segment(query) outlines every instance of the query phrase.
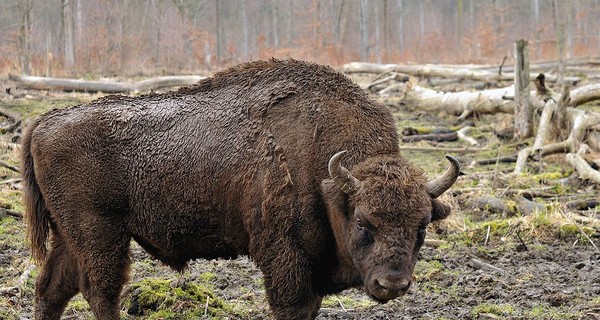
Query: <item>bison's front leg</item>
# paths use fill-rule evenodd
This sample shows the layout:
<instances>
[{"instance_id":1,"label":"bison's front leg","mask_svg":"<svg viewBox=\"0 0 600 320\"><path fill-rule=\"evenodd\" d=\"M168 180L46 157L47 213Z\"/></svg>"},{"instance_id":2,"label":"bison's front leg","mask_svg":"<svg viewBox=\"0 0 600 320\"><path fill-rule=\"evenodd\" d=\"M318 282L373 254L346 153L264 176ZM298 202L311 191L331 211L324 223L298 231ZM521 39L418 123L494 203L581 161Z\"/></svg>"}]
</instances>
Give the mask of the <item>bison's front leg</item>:
<instances>
[{"instance_id":1,"label":"bison's front leg","mask_svg":"<svg viewBox=\"0 0 600 320\"><path fill-rule=\"evenodd\" d=\"M264 275L265 287L269 303L274 315L275 319L313 319L316 317L321 304L322 297L315 293L313 288L310 264L306 260L306 256L296 251L292 251L288 248L281 248L271 251L277 255L268 265L260 264Z\"/></svg>"}]
</instances>

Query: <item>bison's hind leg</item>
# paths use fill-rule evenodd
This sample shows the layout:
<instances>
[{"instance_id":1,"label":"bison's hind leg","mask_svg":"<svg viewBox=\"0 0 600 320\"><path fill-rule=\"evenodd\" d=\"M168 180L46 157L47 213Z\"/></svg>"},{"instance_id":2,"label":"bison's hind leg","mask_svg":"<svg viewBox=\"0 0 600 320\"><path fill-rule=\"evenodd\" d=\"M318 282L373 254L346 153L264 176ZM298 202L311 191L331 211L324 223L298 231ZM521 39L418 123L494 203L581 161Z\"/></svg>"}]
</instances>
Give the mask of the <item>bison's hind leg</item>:
<instances>
[{"instance_id":1,"label":"bison's hind leg","mask_svg":"<svg viewBox=\"0 0 600 320\"><path fill-rule=\"evenodd\" d=\"M84 246L78 246L77 253L80 273L79 286L84 297L88 302L97 320L119 320L119 302L120 294L124 285L129 279L130 256L129 252L130 236L122 230L118 230L113 224L111 229L100 221L96 220L98 233L88 231Z\"/></svg>"},{"instance_id":2,"label":"bison's hind leg","mask_svg":"<svg viewBox=\"0 0 600 320\"><path fill-rule=\"evenodd\" d=\"M57 235L53 237L51 245L51 250L46 260L43 268L36 281L35 298L35 319L59 319L70 299L79 292L78 281L78 273L76 261L61 237Z\"/></svg>"}]
</instances>

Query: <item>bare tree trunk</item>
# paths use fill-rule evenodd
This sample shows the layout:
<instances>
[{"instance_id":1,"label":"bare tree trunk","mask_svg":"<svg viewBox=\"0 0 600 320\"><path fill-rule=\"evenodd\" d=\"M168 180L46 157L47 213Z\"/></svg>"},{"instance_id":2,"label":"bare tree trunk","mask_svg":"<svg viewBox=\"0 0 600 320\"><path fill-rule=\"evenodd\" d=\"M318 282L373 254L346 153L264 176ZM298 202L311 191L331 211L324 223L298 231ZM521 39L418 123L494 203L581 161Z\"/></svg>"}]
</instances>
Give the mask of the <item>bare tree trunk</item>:
<instances>
[{"instance_id":1,"label":"bare tree trunk","mask_svg":"<svg viewBox=\"0 0 600 320\"><path fill-rule=\"evenodd\" d=\"M389 31L388 22L388 0L383 0L383 60L387 62L388 60L388 35Z\"/></svg>"},{"instance_id":2,"label":"bare tree trunk","mask_svg":"<svg viewBox=\"0 0 600 320\"><path fill-rule=\"evenodd\" d=\"M399 46L399 53L401 54L404 50L404 13L403 0L398 0L398 7L399 11L398 22L398 34L399 40L398 38L399 43L398 48Z\"/></svg>"},{"instance_id":3,"label":"bare tree trunk","mask_svg":"<svg viewBox=\"0 0 600 320\"><path fill-rule=\"evenodd\" d=\"M279 31L279 24L278 17L279 13L278 6L278 1L276 0L272 0L271 5L271 10L272 18L271 20L272 24L273 42L273 46L278 49L280 43L279 34L278 29Z\"/></svg>"},{"instance_id":4,"label":"bare tree trunk","mask_svg":"<svg viewBox=\"0 0 600 320\"><path fill-rule=\"evenodd\" d=\"M31 16L32 4L31 0L21 0L19 3L20 25L19 30L19 56L21 68L21 72L24 74L31 74L32 70L31 69Z\"/></svg>"},{"instance_id":5,"label":"bare tree trunk","mask_svg":"<svg viewBox=\"0 0 600 320\"><path fill-rule=\"evenodd\" d=\"M241 11L242 18L243 36L243 55L245 59L249 59L249 35L248 31L247 12L247 2L246 0L242 0Z\"/></svg>"},{"instance_id":6,"label":"bare tree trunk","mask_svg":"<svg viewBox=\"0 0 600 320\"><path fill-rule=\"evenodd\" d=\"M458 0L457 5L457 15L456 36L456 40L455 42L458 48L457 48L459 53L460 52L462 39L463 17L463 0Z\"/></svg>"},{"instance_id":7,"label":"bare tree trunk","mask_svg":"<svg viewBox=\"0 0 600 320\"><path fill-rule=\"evenodd\" d=\"M288 45L292 46L291 45L293 41L295 35L294 30L294 21L295 11L294 0L290 0L289 4L288 29L289 34L288 35Z\"/></svg>"},{"instance_id":8,"label":"bare tree trunk","mask_svg":"<svg viewBox=\"0 0 600 320\"><path fill-rule=\"evenodd\" d=\"M374 14L373 14L375 22L374 24L375 32L375 42L376 58L378 63L381 63L381 44L380 46L381 40L380 20L379 13L379 2L374 3Z\"/></svg>"},{"instance_id":9,"label":"bare tree trunk","mask_svg":"<svg viewBox=\"0 0 600 320\"><path fill-rule=\"evenodd\" d=\"M83 9L82 0L72 0L75 1L75 46L76 50L79 50L81 45L83 41Z\"/></svg>"},{"instance_id":10,"label":"bare tree trunk","mask_svg":"<svg viewBox=\"0 0 600 320\"><path fill-rule=\"evenodd\" d=\"M540 39L541 29L539 25L540 21L540 0L533 0L532 5L532 7L534 15L533 23L534 23L532 30L534 30L535 42L536 54L535 58L537 59L541 59L541 46Z\"/></svg>"},{"instance_id":11,"label":"bare tree trunk","mask_svg":"<svg viewBox=\"0 0 600 320\"><path fill-rule=\"evenodd\" d=\"M527 41L523 40L519 40L515 42L516 69L515 74L515 109L514 130L515 136L519 139L530 137L533 132L532 126L533 114L529 102L529 72L528 49Z\"/></svg>"},{"instance_id":12,"label":"bare tree trunk","mask_svg":"<svg viewBox=\"0 0 600 320\"><path fill-rule=\"evenodd\" d=\"M46 69L45 76L47 77L51 77L52 75L52 38L50 30L47 30L46 39Z\"/></svg>"},{"instance_id":13,"label":"bare tree trunk","mask_svg":"<svg viewBox=\"0 0 600 320\"><path fill-rule=\"evenodd\" d=\"M559 59L559 70L558 75L559 79L558 84L562 91L564 84L563 78L565 72L564 55L564 44L565 40L564 31L565 27L564 23L560 17L561 11L559 7L559 3L555 0L552 1L553 8L554 26L557 44L557 47Z\"/></svg>"},{"instance_id":14,"label":"bare tree trunk","mask_svg":"<svg viewBox=\"0 0 600 320\"><path fill-rule=\"evenodd\" d=\"M367 0L360 0L360 5L359 9L360 21L361 44L361 61L368 61L368 42L367 33L366 16Z\"/></svg>"},{"instance_id":15,"label":"bare tree trunk","mask_svg":"<svg viewBox=\"0 0 600 320\"><path fill-rule=\"evenodd\" d=\"M72 0L62 0L63 27L64 41L64 60L66 69L70 72L72 72L75 65L74 33L74 21L73 4Z\"/></svg>"},{"instance_id":16,"label":"bare tree trunk","mask_svg":"<svg viewBox=\"0 0 600 320\"><path fill-rule=\"evenodd\" d=\"M222 33L221 35L222 30L220 18L221 13L220 6L219 4L220 0L215 0L215 14L216 24L215 26L216 30L215 35L216 33L216 63L219 65L222 57L222 49L221 45L222 37Z\"/></svg>"},{"instance_id":17,"label":"bare tree trunk","mask_svg":"<svg viewBox=\"0 0 600 320\"><path fill-rule=\"evenodd\" d=\"M341 1L336 19L334 31L334 40L338 46L342 47L343 45L342 31L343 23L343 15L345 3L345 0L341 0Z\"/></svg>"}]
</instances>

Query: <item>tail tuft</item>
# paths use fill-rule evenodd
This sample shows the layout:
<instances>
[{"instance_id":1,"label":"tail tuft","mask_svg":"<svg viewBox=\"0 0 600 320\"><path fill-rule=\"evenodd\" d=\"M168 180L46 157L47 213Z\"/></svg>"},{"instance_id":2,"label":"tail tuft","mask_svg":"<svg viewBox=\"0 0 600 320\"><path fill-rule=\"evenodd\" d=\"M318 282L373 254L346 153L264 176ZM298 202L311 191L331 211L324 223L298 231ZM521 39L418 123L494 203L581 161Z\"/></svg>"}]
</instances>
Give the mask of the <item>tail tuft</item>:
<instances>
[{"instance_id":1,"label":"tail tuft","mask_svg":"<svg viewBox=\"0 0 600 320\"><path fill-rule=\"evenodd\" d=\"M31 125L24 136L22 143L21 160L21 172L23 184L23 200L25 207L25 219L27 226L27 235L34 260L38 263L44 261L47 253L47 244L49 236L49 213L44 200L35 176L34 167L34 160L31 151L31 144L32 134L39 123L39 119Z\"/></svg>"}]
</instances>

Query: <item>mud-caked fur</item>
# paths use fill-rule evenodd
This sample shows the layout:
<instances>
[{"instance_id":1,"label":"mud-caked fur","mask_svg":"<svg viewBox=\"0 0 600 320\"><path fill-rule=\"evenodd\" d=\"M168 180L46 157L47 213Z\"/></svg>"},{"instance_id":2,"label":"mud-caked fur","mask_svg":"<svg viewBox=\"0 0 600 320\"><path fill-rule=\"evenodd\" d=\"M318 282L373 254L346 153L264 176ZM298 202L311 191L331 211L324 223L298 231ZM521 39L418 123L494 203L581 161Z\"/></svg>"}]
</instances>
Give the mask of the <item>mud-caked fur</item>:
<instances>
[{"instance_id":1,"label":"mud-caked fur","mask_svg":"<svg viewBox=\"0 0 600 320\"><path fill-rule=\"evenodd\" d=\"M383 302L398 295L380 289L411 276L427 222L447 216L450 208L425 193L423 172L400 157L393 117L386 108L370 99L355 83L331 68L299 60L274 60L245 63L222 71L196 85L173 92L135 97L109 96L84 105L49 112L33 122L23 139L22 156L26 218L33 257L43 265L35 286L35 319L59 319L70 298L81 291L97 319L119 319L119 295L129 273L129 244L132 239L159 260L177 270L183 270L189 260L197 258L229 258L249 254L263 272L269 304L276 319L311 319L316 317L323 295L360 285L375 299ZM363 183L359 193L350 196L341 191L328 174L328 159L341 150L349 150L341 164Z\"/></svg>"}]
</instances>

